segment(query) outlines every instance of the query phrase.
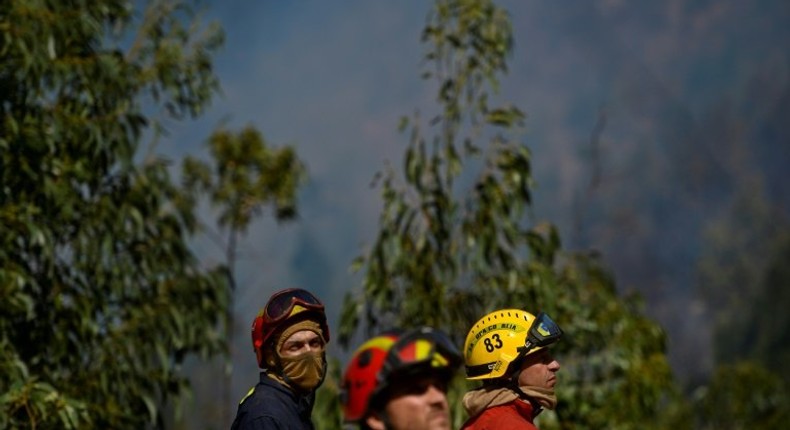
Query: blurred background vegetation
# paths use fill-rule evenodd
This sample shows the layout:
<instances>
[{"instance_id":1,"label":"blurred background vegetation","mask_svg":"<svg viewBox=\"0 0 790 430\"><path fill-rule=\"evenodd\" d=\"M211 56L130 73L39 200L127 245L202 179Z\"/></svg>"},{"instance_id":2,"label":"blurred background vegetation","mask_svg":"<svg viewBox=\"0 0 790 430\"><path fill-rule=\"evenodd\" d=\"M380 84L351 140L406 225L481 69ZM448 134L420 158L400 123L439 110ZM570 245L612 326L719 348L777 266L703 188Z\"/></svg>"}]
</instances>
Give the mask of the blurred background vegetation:
<instances>
[{"instance_id":1,"label":"blurred background vegetation","mask_svg":"<svg viewBox=\"0 0 790 430\"><path fill-rule=\"evenodd\" d=\"M11 0L0 3L0 325L0 429L181 428L227 428L233 417L229 351L239 326L232 311L236 287L238 241L267 210L279 222L296 221L297 197L308 173L293 146L271 144L254 126L235 131L221 127L205 138L208 160L187 156L176 165L160 154L157 145L166 136L167 124L200 117L220 88L212 60L223 41L222 28L202 22L192 5L177 0L68 2ZM557 411L541 414L540 427L547 429L598 428L779 429L790 418L789 349L790 226L786 208L777 202L759 162L760 148L726 109L707 118L714 131L697 138L713 140L714 165L684 165L686 149L677 147L675 172L686 180L689 195L677 205L694 205L694 190L716 182L721 211L685 221L703 225L704 238L696 265L696 297L713 320L714 372L681 380L667 359L667 331L645 314L645 295L619 287L605 256L590 246L593 213L617 206L616 190L601 191L606 171L599 159L607 117L604 109L590 135L589 180L579 188L571 238L563 238L554 222L534 217L534 158L524 134L525 114L502 85L513 53L513 24L507 10L493 1L435 0L420 36L424 47L423 69L415 71L436 94L435 105L417 107L400 122L406 143L401 164L384 166L374 180L383 202L378 231L369 248L351 263L362 282L347 292L339 321L332 327L344 349L353 348L360 338L392 326L435 325L453 334L459 345L472 323L485 312L509 305L547 311L568 334L557 350L563 366ZM320 391L314 416L319 429L341 428L336 386L343 357L332 357L332 373ZM219 411L214 422L189 422L190 381L204 380ZM193 246L197 234L212 237L223 249L222 262L203 263ZM649 199L671 199L660 182L646 187L633 204ZM788 89L769 113L787 127ZM459 377L451 392L452 405L469 385ZM460 406L453 409L456 427L465 419ZM662 231L647 232L660 249ZM625 206L623 220L633 216Z\"/></svg>"}]
</instances>

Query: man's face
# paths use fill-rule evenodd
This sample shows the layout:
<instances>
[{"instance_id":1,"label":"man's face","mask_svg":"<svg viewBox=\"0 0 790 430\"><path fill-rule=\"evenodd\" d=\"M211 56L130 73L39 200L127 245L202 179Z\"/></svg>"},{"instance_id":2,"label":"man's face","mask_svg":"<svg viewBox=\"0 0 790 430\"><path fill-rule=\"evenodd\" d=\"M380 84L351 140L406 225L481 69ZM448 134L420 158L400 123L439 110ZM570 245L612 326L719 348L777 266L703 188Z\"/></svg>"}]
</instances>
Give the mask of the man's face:
<instances>
[{"instance_id":1,"label":"man's face","mask_svg":"<svg viewBox=\"0 0 790 430\"><path fill-rule=\"evenodd\" d=\"M547 349L544 349L526 356L522 365L518 378L518 386L534 386L544 388L553 388L556 383L556 373L560 368L560 364L553 357Z\"/></svg>"},{"instance_id":2,"label":"man's face","mask_svg":"<svg viewBox=\"0 0 790 430\"><path fill-rule=\"evenodd\" d=\"M409 378L403 378L404 380L394 383L388 390L388 400L384 407L384 412L393 430L427 430L431 429L446 430L450 429L449 407L446 395L447 386L443 379L434 375L426 375ZM372 415L367 418L367 425L375 430L385 429L382 416Z\"/></svg>"},{"instance_id":3,"label":"man's face","mask_svg":"<svg viewBox=\"0 0 790 430\"><path fill-rule=\"evenodd\" d=\"M294 333L285 340L282 345L279 352L281 357L294 357L307 352L321 352L324 348L324 342L321 336L310 330L301 330Z\"/></svg>"}]
</instances>

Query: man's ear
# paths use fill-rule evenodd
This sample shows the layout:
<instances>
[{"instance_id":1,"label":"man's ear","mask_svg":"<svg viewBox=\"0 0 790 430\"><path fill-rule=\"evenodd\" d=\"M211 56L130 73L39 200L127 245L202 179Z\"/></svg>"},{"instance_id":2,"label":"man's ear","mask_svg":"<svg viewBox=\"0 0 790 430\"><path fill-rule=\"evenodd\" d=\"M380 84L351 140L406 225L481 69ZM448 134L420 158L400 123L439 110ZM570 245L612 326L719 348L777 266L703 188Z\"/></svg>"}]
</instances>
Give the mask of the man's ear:
<instances>
[{"instance_id":1,"label":"man's ear","mask_svg":"<svg viewBox=\"0 0 790 430\"><path fill-rule=\"evenodd\" d=\"M384 422L378 414L379 413L372 413L365 418L365 422L368 427L373 430L385 430L386 426L385 426Z\"/></svg>"},{"instance_id":2,"label":"man's ear","mask_svg":"<svg viewBox=\"0 0 790 430\"><path fill-rule=\"evenodd\" d=\"M268 369L272 369L276 368L276 359L275 357L276 353L273 345L268 345L262 349L263 361Z\"/></svg>"}]
</instances>

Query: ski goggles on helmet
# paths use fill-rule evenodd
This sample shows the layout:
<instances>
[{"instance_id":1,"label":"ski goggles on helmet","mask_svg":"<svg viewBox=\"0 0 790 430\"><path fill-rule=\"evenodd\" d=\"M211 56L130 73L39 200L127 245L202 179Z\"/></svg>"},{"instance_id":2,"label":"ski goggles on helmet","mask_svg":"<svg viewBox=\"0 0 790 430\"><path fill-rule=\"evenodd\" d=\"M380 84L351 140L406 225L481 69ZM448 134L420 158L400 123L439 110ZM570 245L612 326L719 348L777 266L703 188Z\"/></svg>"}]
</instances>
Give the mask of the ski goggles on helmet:
<instances>
[{"instance_id":1,"label":"ski goggles on helmet","mask_svg":"<svg viewBox=\"0 0 790 430\"><path fill-rule=\"evenodd\" d=\"M264 309L263 316L263 320L267 323L276 323L290 316L294 313L294 309L297 305L307 310L319 311L324 312L324 306L320 300L315 297L312 293L303 289L294 288L281 291L271 297Z\"/></svg>"},{"instance_id":2,"label":"ski goggles on helmet","mask_svg":"<svg viewBox=\"0 0 790 430\"><path fill-rule=\"evenodd\" d=\"M421 327L404 334L393 344L386 356L379 378L385 380L391 375L396 373L435 369L453 370L461 364L462 358L460 353L450 339L442 332L429 327Z\"/></svg>"},{"instance_id":3,"label":"ski goggles on helmet","mask_svg":"<svg viewBox=\"0 0 790 430\"><path fill-rule=\"evenodd\" d=\"M544 312L540 312L536 317L529 329L527 337L524 346L518 348L518 352L523 356L528 354L532 349L548 346L558 341L564 333L557 324Z\"/></svg>"}]
</instances>

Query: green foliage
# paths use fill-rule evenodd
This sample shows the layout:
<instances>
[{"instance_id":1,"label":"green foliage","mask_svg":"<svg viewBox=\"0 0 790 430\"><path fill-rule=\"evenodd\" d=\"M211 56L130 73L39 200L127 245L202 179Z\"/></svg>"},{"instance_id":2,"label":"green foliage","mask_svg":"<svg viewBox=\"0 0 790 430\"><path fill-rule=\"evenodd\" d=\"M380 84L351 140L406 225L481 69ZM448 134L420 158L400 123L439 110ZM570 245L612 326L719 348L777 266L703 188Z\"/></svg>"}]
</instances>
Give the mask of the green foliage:
<instances>
[{"instance_id":1,"label":"green foliage","mask_svg":"<svg viewBox=\"0 0 790 430\"><path fill-rule=\"evenodd\" d=\"M208 140L211 164L188 156L183 161L183 185L187 195L186 203L193 206L202 194L207 194L213 208L219 208L217 224L228 232L225 246L227 277L231 290L235 290L235 269L238 235L245 232L255 217L261 215L264 206L273 205L277 221L290 220L296 216L296 190L305 177L305 169L292 147L272 148L268 146L259 132L252 127L248 127L235 134L226 130L216 130ZM232 417L227 405L233 404L230 393L231 377L230 366L223 366L225 370L222 386L222 395L219 402L223 422L230 422ZM229 311L225 316L225 338L228 345L233 345L236 325ZM201 225L206 230L208 225Z\"/></svg>"},{"instance_id":2,"label":"green foliage","mask_svg":"<svg viewBox=\"0 0 790 430\"><path fill-rule=\"evenodd\" d=\"M275 215L278 220L292 219L296 214L296 190L305 178L305 170L292 147L274 148L269 147L259 132L252 127L248 127L235 134L225 130L219 130L213 133L208 142L213 167L193 157L185 157L183 168L184 187L194 196L201 192L208 192L212 206L221 208L218 220L218 225L240 233L245 231L255 215L259 215L264 205L271 204L275 210Z\"/></svg>"},{"instance_id":3,"label":"green foliage","mask_svg":"<svg viewBox=\"0 0 790 430\"><path fill-rule=\"evenodd\" d=\"M563 263L554 284L558 295L557 317L568 334L556 347L562 366L558 388L559 404L555 412L557 421L541 425L544 429L561 428L691 428L687 418L689 411L681 407L682 401L666 357L666 340L664 330L644 316L640 300L637 296L618 297L614 281L603 268L595 256L576 254L567 256L568 260Z\"/></svg>"},{"instance_id":4,"label":"green foliage","mask_svg":"<svg viewBox=\"0 0 790 430\"><path fill-rule=\"evenodd\" d=\"M316 399L315 406L313 410L313 420L317 430L325 430L342 429L342 412L340 400L340 389L339 382L342 378L341 373L344 369L342 363L335 358L328 357L328 368L326 377L322 385L316 393Z\"/></svg>"},{"instance_id":5,"label":"green foliage","mask_svg":"<svg viewBox=\"0 0 790 430\"><path fill-rule=\"evenodd\" d=\"M699 414L698 419L704 424L698 428L705 429L730 430L751 429L776 430L786 428L790 415L790 390L786 381L757 363L749 362L740 362L735 364L719 366L716 371L709 386L702 390L697 401Z\"/></svg>"},{"instance_id":6,"label":"green foliage","mask_svg":"<svg viewBox=\"0 0 790 430\"><path fill-rule=\"evenodd\" d=\"M368 328L425 324L440 326L453 321L460 332L494 300L498 290L488 291L487 286L504 284L514 288L520 268L515 265L514 254L521 251L518 246L539 233L521 230L521 219L529 199L529 151L512 138L511 129L521 125L523 114L515 107L489 107L485 83L497 83L496 74L505 69L505 55L512 45L511 26L505 13L490 2L437 2L421 38L428 47L425 60L435 67L423 76L437 81L442 112L430 121L441 132L429 141L422 135L419 116L403 123L411 129L411 143L406 151L404 163L405 186L399 187L394 171L384 172L382 184L384 207L380 220L381 228L372 250L355 263L365 268L364 297L347 300L340 332L341 342L347 342L361 317ZM496 126L490 145L491 150L480 175L465 194L466 201L456 200L453 189L467 158L477 155L481 150L474 138L481 134L485 125ZM457 279L464 284L450 289Z\"/></svg>"},{"instance_id":7,"label":"green foliage","mask_svg":"<svg viewBox=\"0 0 790 430\"><path fill-rule=\"evenodd\" d=\"M786 364L790 361L790 317L786 311L790 305L790 290L785 286L790 285L790 237L784 237L784 242L778 245L776 251L769 261L761 282L761 294L756 300L748 323L753 331L749 333L753 338L753 348L750 352L752 359L762 364L771 371L780 375L786 384L790 384L790 370Z\"/></svg>"},{"instance_id":8,"label":"green foliage","mask_svg":"<svg viewBox=\"0 0 790 430\"><path fill-rule=\"evenodd\" d=\"M360 325L370 334L392 326L410 327L426 323L449 331L460 346L473 322L487 312L504 306L551 313L568 333L557 349L564 368L560 373L559 409L541 416L542 428L659 428L673 417L661 416L677 397L666 356L665 336L661 328L644 316L636 298L619 298L614 282L596 258L563 252L558 231L552 224L531 220L531 155L518 136L525 117L516 106L493 102L512 46L511 24L507 13L491 1L437 0L423 33L427 64L433 67L422 76L436 81L440 113L428 121L428 131L435 134L428 138L418 115L401 121L402 129L410 131L410 144L405 152L402 181L393 170L382 173L381 191L384 202L379 233L371 249L353 263L363 271L362 292L347 296L341 316L340 341L346 346ZM465 418L460 409L460 393L471 385L459 381L450 394L456 428Z\"/></svg>"},{"instance_id":9,"label":"green foliage","mask_svg":"<svg viewBox=\"0 0 790 430\"><path fill-rule=\"evenodd\" d=\"M790 221L782 211L768 201L762 181L744 179L729 208L716 218L711 219L705 232L706 245L699 262L699 292L707 305L713 318L715 357L717 363L730 364L745 360L761 363L772 371L781 375L790 384L790 372L785 364L790 357L790 322L785 311L790 304L790 294L785 286L790 282Z\"/></svg>"},{"instance_id":10,"label":"green foliage","mask_svg":"<svg viewBox=\"0 0 790 430\"><path fill-rule=\"evenodd\" d=\"M162 426L161 405L182 395L188 385L180 369L187 355L211 356L224 350L219 318L227 312L228 290L221 271L201 269L186 243L196 226L192 208L170 178L165 161L156 159L136 160L141 137L158 126L160 120L181 119L200 114L217 87L210 56L223 38L215 28L198 35L190 8L178 1L151 1L138 23L138 2L103 0L88 2L50 2L10 0L0 4L0 254L0 428L157 428ZM144 112L143 107L162 110L159 118Z\"/></svg>"}]
</instances>

